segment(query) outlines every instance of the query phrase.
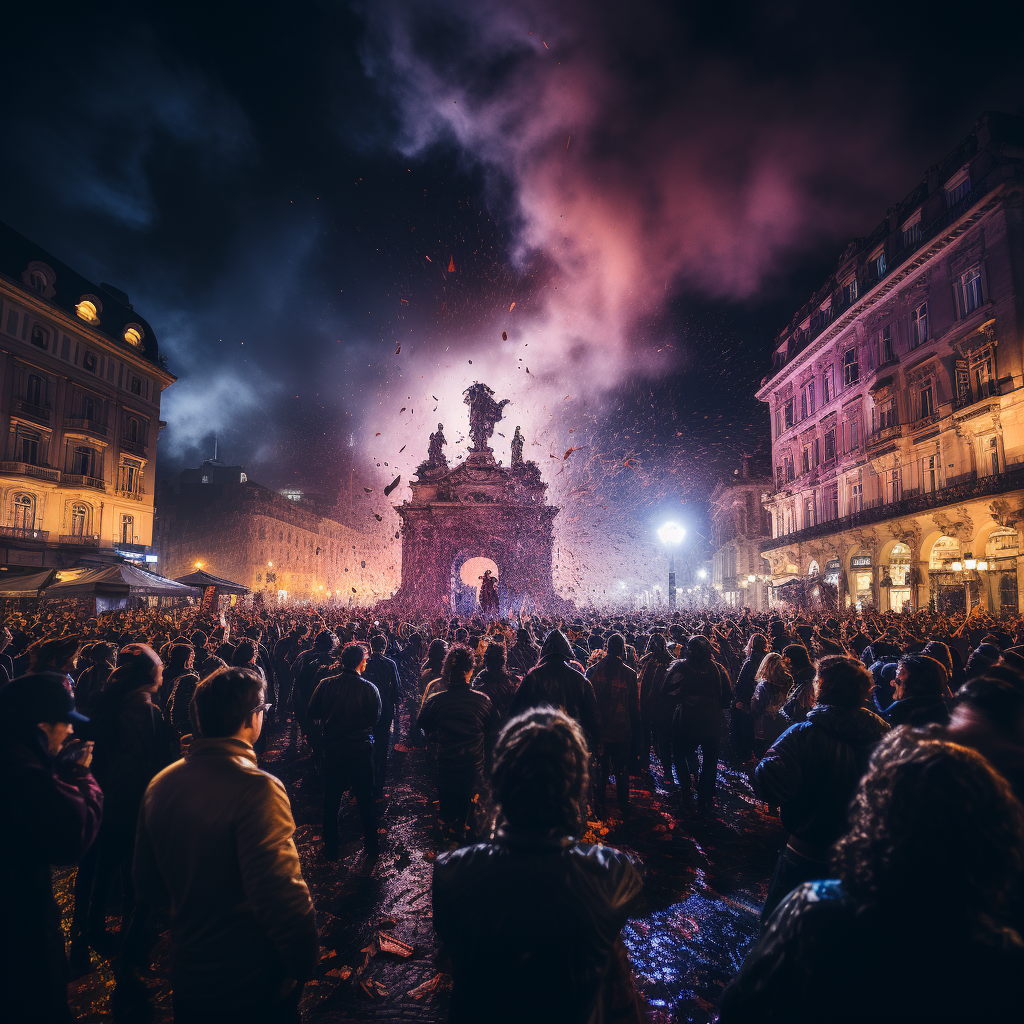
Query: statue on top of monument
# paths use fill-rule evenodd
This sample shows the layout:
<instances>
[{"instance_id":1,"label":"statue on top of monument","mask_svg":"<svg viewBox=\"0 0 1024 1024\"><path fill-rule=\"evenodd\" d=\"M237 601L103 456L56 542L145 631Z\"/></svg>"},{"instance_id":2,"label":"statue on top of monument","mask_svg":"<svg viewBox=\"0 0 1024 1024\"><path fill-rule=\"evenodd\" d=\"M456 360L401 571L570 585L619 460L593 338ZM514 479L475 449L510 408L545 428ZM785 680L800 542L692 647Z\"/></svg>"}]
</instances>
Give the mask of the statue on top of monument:
<instances>
[{"instance_id":1,"label":"statue on top of monument","mask_svg":"<svg viewBox=\"0 0 1024 1024\"><path fill-rule=\"evenodd\" d=\"M464 392L464 403L470 406L470 435L473 442L472 452L489 452L488 442L497 424L503 417L502 410L511 400L505 399L499 403L494 400L494 393L487 385L477 382Z\"/></svg>"},{"instance_id":2,"label":"statue on top of monument","mask_svg":"<svg viewBox=\"0 0 1024 1024\"><path fill-rule=\"evenodd\" d=\"M436 432L430 434L428 446L428 451L427 466L433 468L448 469L448 462L445 454L443 448L446 443L446 439L443 432L443 424L438 422L438 428Z\"/></svg>"},{"instance_id":3,"label":"statue on top of monument","mask_svg":"<svg viewBox=\"0 0 1024 1024\"><path fill-rule=\"evenodd\" d=\"M524 466L523 453L525 443L521 432L521 428L518 424L515 429L515 433L511 443L511 465L513 469Z\"/></svg>"}]
</instances>

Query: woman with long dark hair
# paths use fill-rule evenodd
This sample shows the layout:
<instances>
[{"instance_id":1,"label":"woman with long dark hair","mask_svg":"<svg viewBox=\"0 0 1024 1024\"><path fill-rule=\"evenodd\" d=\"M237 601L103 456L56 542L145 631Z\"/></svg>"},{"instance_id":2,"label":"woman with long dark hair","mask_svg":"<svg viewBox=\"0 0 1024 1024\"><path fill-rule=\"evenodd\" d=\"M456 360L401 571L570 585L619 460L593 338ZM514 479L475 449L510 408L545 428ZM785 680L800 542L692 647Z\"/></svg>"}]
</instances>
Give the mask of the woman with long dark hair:
<instances>
[{"instance_id":1,"label":"woman with long dark hair","mask_svg":"<svg viewBox=\"0 0 1024 1024\"><path fill-rule=\"evenodd\" d=\"M745 649L745 659L740 669L734 689L733 704L731 715L731 737L735 754L741 763L747 763L753 760L754 752L754 719L751 709L751 704L757 684L756 676L759 668L768 651L769 641L763 633L755 632L750 636Z\"/></svg>"}]
</instances>

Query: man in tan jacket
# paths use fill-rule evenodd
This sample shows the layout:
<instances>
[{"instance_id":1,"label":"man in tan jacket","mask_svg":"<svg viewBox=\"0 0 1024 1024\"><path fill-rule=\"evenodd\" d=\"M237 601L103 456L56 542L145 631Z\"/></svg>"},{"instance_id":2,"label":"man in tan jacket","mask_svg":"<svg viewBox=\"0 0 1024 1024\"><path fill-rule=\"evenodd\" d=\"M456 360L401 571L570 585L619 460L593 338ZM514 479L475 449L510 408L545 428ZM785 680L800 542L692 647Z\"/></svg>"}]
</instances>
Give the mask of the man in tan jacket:
<instances>
[{"instance_id":1,"label":"man in tan jacket","mask_svg":"<svg viewBox=\"0 0 1024 1024\"><path fill-rule=\"evenodd\" d=\"M193 741L185 757L154 777L145 794L138 829L133 872L140 900L171 907L171 965L175 1022L182 1024L243 1019L249 1024L290 1024L299 1021L298 1002L303 982L311 976L318 958L318 937L310 895L301 874L289 799L281 781L258 768L253 744L259 736L266 710L263 679L247 668L222 668L203 680L195 692L195 708L202 735Z\"/></svg>"}]
</instances>

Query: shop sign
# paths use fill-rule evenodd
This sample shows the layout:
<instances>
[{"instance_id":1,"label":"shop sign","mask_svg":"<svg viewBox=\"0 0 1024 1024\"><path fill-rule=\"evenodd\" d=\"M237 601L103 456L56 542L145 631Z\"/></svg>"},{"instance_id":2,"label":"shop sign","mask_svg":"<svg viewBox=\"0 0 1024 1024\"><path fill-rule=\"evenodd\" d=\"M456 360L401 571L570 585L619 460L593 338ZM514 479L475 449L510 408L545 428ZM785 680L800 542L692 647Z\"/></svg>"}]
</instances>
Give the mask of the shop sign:
<instances>
[{"instance_id":1,"label":"shop sign","mask_svg":"<svg viewBox=\"0 0 1024 1024\"><path fill-rule=\"evenodd\" d=\"M838 572L841 568L839 559L833 559L826 562L825 567L825 572Z\"/></svg>"},{"instance_id":2,"label":"shop sign","mask_svg":"<svg viewBox=\"0 0 1024 1024\"><path fill-rule=\"evenodd\" d=\"M852 556L850 564L852 569L870 569L872 566L872 558L869 554L865 556Z\"/></svg>"}]
</instances>

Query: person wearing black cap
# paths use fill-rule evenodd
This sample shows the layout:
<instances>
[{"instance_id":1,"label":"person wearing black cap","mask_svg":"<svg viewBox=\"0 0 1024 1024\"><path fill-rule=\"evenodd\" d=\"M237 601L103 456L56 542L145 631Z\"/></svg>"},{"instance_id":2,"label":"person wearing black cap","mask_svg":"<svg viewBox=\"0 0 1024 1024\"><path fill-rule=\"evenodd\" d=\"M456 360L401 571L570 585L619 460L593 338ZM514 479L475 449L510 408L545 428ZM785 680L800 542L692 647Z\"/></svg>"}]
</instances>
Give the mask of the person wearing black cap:
<instances>
[{"instance_id":1,"label":"person wearing black cap","mask_svg":"<svg viewBox=\"0 0 1024 1024\"><path fill-rule=\"evenodd\" d=\"M64 743L75 727L88 725L88 719L76 711L61 672L24 675L0 691L0 815L8 841L0 843L0 904L3 908L3 924L0 928L0 1005L5 1020L57 1024L73 1020L67 1004L67 965L59 912L52 893L50 865L74 863L86 853L99 832L104 797L90 771L92 744Z\"/></svg>"}]
</instances>

